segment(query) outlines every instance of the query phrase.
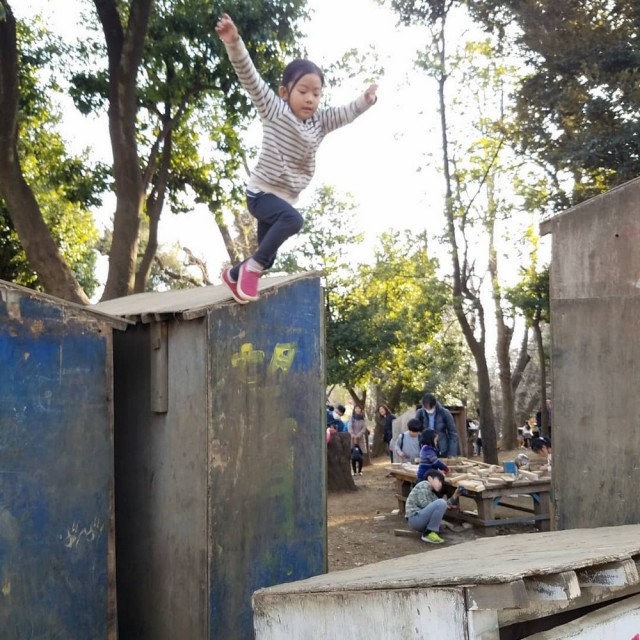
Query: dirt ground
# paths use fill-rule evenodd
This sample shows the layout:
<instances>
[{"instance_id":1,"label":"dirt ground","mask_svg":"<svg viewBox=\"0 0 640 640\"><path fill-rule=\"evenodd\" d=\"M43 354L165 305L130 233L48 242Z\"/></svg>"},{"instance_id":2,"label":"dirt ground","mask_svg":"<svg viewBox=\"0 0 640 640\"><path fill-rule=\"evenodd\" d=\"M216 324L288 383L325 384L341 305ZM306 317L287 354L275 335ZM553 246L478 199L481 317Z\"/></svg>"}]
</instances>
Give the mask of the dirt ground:
<instances>
[{"instance_id":1,"label":"dirt ground","mask_svg":"<svg viewBox=\"0 0 640 640\"><path fill-rule=\"evenodd\" d=\"M374 459L373 464L364 467L362 476L355 476L357 491L328 492L328 543L329 571L342 570L439 548L445 545L432 545L422 542L419 536L398 536L393 533L395 529L409 530L402 513L398 513L398 503L395 497L395 479L387 476L388 457ZM471 541L483 535L479 529L473 528L455 532L443 527L440 532L448 545ZM510 527L498 527L498 535L512 533L536 531L533 525L514 525ZM499 459L509 459L509 452L504 452Z\"/></svg>"}]
</instances>

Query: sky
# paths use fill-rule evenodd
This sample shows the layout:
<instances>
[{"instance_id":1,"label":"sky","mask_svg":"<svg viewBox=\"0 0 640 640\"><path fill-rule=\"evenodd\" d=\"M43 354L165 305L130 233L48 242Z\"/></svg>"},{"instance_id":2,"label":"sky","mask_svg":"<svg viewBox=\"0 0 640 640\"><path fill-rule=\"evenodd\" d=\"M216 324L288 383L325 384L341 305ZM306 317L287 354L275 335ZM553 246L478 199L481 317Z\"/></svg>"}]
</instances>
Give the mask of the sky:
<instances>
[{"instance_id":1,"label":"sky","mask_svg":"<svg viewBox=\"0 0 640 640\"><path fill-rule=\"evenodd\" d=\"M434 237L442 228L442 178L439 174L440 146L435 84L414 68L414 59L427 40L424 28L398 27L395 14L370 0L308 0L313 19L302 29L308 34L303 42L311 59L325 69L353 47L364 53L374 46L385 74L378 80L378 103L353 123L329 135L323 142L318 153L315 178L299 199L300 208L309 203L316 188L323 184L333 185L339 194L350 193L358 206L354 212L356 229L365 233L365 242L354 257L360 263L372 257L377 236L387 229L412 229L416 234L426 230ZM178 241L206 261L213 281L218 284L221 264L227 257L219 232L209 212L202 208L185 217L164 213L159 232L160 242L170 244ZM70 16L80 14L80 7L91 7L89 0L22 0L13 8L19 18L40 11L52 29L68 35L78 34L79 26ZM79 150L91 143L97 156L106 161L111 159L106 118L98 122L80 115L68 103L62 133ZM331 105L349 102L368 86L367 78L355 78L330 91ZM96 216L99 222L107 224L114 206L111 199ZM435 254L440 253L441 263L449 262L445 252L432 242ZM249 136L260 138L258 121ZM293 237L282 249L290 249L296 243ZM57 10L64 1L65 12ZM251 34L242 34L247 40Z\"/></svg>"}]
</instances>

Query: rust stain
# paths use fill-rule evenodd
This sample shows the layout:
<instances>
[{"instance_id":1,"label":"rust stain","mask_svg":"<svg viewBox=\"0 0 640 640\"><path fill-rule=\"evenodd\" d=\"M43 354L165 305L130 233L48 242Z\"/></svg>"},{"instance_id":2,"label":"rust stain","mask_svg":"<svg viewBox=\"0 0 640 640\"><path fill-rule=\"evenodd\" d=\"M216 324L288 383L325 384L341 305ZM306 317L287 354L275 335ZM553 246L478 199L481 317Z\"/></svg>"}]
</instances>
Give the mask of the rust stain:
<instances>
[{"instance_id":1,"label":"rust stain","mask_svg":"<svg viewBox=\"0 0 640 640\"><path fill-rule=\"evenodd\" d=\"M32 324L30 328L32 335L37 338L38 337L43 333L44 329L44 322L41 320L35 320Z\"/></svg>"}]
</instances>

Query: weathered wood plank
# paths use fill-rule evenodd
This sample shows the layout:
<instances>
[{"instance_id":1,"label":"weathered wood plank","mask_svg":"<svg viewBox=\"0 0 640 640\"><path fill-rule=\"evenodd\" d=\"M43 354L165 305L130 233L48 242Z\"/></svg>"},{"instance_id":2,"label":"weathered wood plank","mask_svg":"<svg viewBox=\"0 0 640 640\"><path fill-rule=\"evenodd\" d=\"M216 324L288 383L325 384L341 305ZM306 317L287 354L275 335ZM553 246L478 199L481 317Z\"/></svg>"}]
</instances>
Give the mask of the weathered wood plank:
<instances>
[{"instance_id":1,"label":"weathered wood plank","mask_svg":"<svg viewBox=\"0 0 640 640\"><path fill-rule=\"evenodd\" d=\"M577 572L578 581L581 588L596 587L620 587L639 583L638 571L635 562L631 559L596 566L588 567Z\"/></svg>"},{"instance_id":2,"label":"weathered wood plank","mask_svg":"<svg viewBox=\"0 0 640 640\"><path fill-rule=\"evenodd\" d=\"M529 605L529 596L527 589L523 580L517 580L512 582L504 583L481 585L476 585L465 589L467 608L469 610L515 608L521 608Z\"/></svg>"},{"instance_id":3,"label":"weathered wood plank","mask_svg":"<svg viewBox=\"0 0 640 640\"><path fill-rule=\"evenodd\" d=\"M534 600L546 601L569 600L579 597L581 593L577 577L575 571L567 571L556 574L541 576L536 576L525 579L525 585L530 598Z\"/></svg>"}]
</instances>

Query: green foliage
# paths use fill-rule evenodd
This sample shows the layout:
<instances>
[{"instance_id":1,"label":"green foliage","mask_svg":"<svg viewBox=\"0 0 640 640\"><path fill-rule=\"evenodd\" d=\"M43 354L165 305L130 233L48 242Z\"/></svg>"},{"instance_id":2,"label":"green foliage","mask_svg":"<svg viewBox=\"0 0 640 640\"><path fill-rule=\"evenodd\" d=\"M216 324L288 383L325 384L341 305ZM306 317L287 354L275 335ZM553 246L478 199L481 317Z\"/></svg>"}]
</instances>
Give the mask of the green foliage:
<instances>
[{"instance_id":1,"label":"green foliage","mask_svg":"<svg viewBox=\"0 0 640 640\"><path fill-rule=\"evenodd\" d=\"M264 3L246 0L226 9L211 0L158 0L154 4L145 41L145 50L137 88L139 104L137 128L142 170L151 169L145 190L152 196L158 184L159 159L164 144L170 144L170 168L165 199L172 213L188 213L197 204L205 204L222 226L224 212L233 212L237 220L242 216L236 204L244 201L241 175L246 163L246 154L241 141L242 132L255 117L255 112L230 63L223 44L213 30L221 11L229 10L262 76L275 87L279 84L285 56L298 53L296 42L299 35L297 21L305 15L305 0L271 3ZM102 110L107 106L108 82L103 34L96 31L96 38L80 43L78 60L86 61L73 73L71 94L78 109L85 113ZM123 27L127 12L121 6Z\"/></svg>"},{"instance_id":2,"label":"green foliage","mask_svg":"<svg viewBox=\"0 0 640 640\"><path fill-rule=\"evenodd\" d=\"M550 319L549 274L549 266L540 271L535 270L534 268L523 270L522 279L517 285L508 291L507 297L513 305L520 309L530 327L539 322L549 323Z\"/></svg>"},{"instance_id":3,"label":"green foliage","mask_svg":"<svg viewBox=\"0 0 640 640\"><path fill-rule=\"evenodd\" d=\"M549 167L556 177L549 195L556 209L560 210L636 177L640 172L640 122L638 118L640 107L640 57L637 46L637 34L640 23L640 3L617 0L586 0L582 2L558 2L554 0L516 1L480 0L468 5L473 16L488 29L501 34L507 47L512 46L526 63L528 72L517 92L517 132L522 151L533 156Z\"/></svg>"},{"instance_id":4,"label":"green foliage","mask_svg":"<svg viewBox=\"0 0 640 640\"><path fill-rule=\"evenodd\" d=\"M409 232L387 232L380 237L373 265L360 265L357 269L351 286L335 301L336 318L327 328L327 342L329 382L338 382L350 387L376 385L385 390L399 384L403 387L402 399L410 404L416 401L426 388L449 398L459 397L467 383L462 381L465 353L459 333L447 322L449 289L436 275L437 263L428 257L425 236L416 237Z\"/></svg>"},{"instance_id":5,"label":"green foliage","mask_svg":"<svg viewBox=\"0 0 640 640\"><path fill-rule=\"evenodd\" d=\"M101 204L100 194L107 184L107 168L101 165L92 166L86 156L77 157L68 154L63 140L55 130L60 118L53 105L52 97L58 89L54 73L43 73L61 49L59 43L48 33L36 25L17 24L20 43L20 86L21 106L19 124L19 147L20 161L25 178L32 189L56 244L86 293L91 296L97 285L95 274L97 232L89 208ZM40 288L39 281L29 265L5 206L0 199L0 277L33 288Z\"/></svg>"},{"instance_id":6,"label":"green foliage","mask_svg":"<svg viewBox=\"0 0 640 640\"><path fill-rule=\"evenodd\" d=\"M352 251L362 243L365 234L355 232L352 220L352 213L356 207L351 195L338 196L333 186L323 185L317 190L311 203L303 212L305 222L302 231L296 236L295 249L280 254L273 269L290 273L302 271L319 271L323 273L323 283L329 295L329 306L331 306L331 295L350 278Z\"/></svg>"}]
</instances>

